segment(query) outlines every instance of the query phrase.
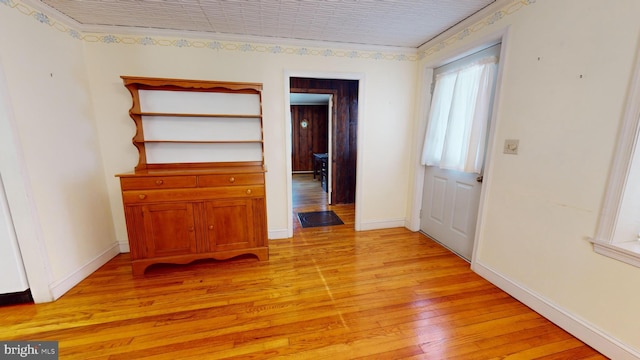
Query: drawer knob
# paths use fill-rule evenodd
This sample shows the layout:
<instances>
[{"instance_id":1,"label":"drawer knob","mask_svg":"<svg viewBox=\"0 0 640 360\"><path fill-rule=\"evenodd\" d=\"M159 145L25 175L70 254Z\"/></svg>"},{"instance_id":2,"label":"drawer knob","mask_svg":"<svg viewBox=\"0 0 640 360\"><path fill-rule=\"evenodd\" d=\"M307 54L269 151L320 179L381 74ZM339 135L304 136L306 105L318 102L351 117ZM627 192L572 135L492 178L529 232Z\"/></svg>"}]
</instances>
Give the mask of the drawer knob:
<instances>
[{"instance_id":1,"label":"drawer knob","mask_svg":"<svg viewBox=\"0 0 640 360\"><path fill-rule=\"evenodd\" d=\"M247 189L246 192L247 195L249 195L253 192L252 191L251 189Z\"/></svg>"},{"instance_id":2,"label":"drawer knob","mask_svg":"<svg viewBox=\"0 0 640 360\"><path fill-rule=\"evenodd\" d=\"M144 199L148 196L144 194L140 194L138 197L140 198L138 199Z\"/></svg>"},{"instance_id":3,"label":"drawer knob","mask_svg":"<svg viewBox=\"0 0 640 360\"><path fill-rule=\"evenodd\" d=\"M234 183L235 182L235 178L234 177L230 177L229 180L230 183Z\"/></svg>"},{"instance_id":4,"label":"drawer knob","mask_svg":"<svg viewBox=\"0 0 640 360\"><path fill-rule=\"evenodd\" d=\"M163 180L156 180L156 185L162 185L163 184Z\"/></svg>"},{"instance_id":5,"label":"drawer knob","mask_svg":"<svg viewBox=\"0 0 640 360\"><path fill-rule=\"evenodd\" d=\"M213 231L214 227L213 225L209 225L208 227L211 231L212 229Z\"/></svg>"},{"instance_id":6,"label":"drawer knob","mask_svg":"<svg viewBox=\"0 0 640 360\"><path fill-rule=\"evenodd\" d=\"M194 227L189 227L188 230L189 232L193 232L194 231Z\"/></svg>"}]
</instances>

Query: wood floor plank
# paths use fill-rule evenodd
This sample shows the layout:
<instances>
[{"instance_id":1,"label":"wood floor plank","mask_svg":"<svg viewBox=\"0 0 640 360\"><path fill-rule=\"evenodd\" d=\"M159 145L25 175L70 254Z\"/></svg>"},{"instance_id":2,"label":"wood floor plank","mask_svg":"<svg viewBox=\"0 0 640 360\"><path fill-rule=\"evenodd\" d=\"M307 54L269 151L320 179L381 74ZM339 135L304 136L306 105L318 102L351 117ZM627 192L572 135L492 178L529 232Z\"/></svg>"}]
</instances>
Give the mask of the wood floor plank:
<instances>
[{"instance_id":1,"label":"wood floor plank","mask_svg":"<svg viewBox=\"0 0 640 360\"><path fill-rule=\"evenodd\" d=\"M225 261L201 260L188 265L154 265L142 276L134 277L131 273L129 254L120 254L52 304L0 306L0 340L58 340L61 359L268 359L492 359L605 359L601 355L472 272L466 262L423 235L400 228L357 232L353 231L355 214L353 205L330 205L318 182L309 175L294 176L294 188L307 192L294 194L294 211L333 210L346 224L319 228L302 228L294 213L294 238L270 241L270 260L260 261L249 255Z\"/></svg>"}]
</instances>

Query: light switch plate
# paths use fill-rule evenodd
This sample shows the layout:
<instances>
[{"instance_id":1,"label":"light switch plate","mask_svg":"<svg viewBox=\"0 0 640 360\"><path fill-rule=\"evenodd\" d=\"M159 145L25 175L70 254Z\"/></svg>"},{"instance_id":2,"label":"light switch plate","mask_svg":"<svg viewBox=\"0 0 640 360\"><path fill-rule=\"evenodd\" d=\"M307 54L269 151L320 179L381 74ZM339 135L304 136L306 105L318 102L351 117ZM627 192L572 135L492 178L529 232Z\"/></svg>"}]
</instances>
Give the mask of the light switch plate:
<instances>
[{"instance_id":1,"label":"light switch plate","mask_svg":"<svg viewBox=\"0 0 640 360\"><path fill-rule=\"evenodd\" d=\"M503 153L506 154L512 154L516 155L518 154L519 144L519 140L517 139L506 139L504 145Z\"/></svg>"}]
</instances>

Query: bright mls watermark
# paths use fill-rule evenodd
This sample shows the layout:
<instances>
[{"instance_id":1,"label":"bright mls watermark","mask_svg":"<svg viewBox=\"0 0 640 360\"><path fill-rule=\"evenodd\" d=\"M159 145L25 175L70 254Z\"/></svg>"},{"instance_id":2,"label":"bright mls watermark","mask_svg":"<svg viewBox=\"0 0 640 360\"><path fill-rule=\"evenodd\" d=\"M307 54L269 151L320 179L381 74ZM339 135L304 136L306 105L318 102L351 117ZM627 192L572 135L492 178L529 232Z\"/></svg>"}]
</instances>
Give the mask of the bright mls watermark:
<instances>
[{"instance_id":1,"label":"bright mls watermark","mask_svg":"<svg viewBox=\"0 0 640 360\"><path fill-rule=\"evenodd\" d=\"M26 359L47 360L58 360L58 341L0 341L0 360Z\"/></svg>"}]
</instances>

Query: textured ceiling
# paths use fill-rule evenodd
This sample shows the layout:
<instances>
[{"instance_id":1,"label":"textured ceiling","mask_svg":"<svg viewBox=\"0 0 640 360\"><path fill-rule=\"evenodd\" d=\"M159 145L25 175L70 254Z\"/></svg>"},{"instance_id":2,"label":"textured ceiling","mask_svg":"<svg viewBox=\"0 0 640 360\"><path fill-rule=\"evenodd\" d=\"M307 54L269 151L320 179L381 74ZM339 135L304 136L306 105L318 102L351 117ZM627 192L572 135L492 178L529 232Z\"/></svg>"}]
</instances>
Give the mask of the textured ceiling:
<instances>
[{"instance_id":1,"label":"textured ceiling","mask_svg":"<svg viewBox=\"0 0 640 360\"><path fill-rule=\"evenodd\" d=\"M229 36L247 36L383 46L390 46L416 48L494 1L490 0L40 0L45 4L79 23L87 31L96 26L115 26L133 28L149 28L203 32Z\"/></svg>"}]
</instances>

